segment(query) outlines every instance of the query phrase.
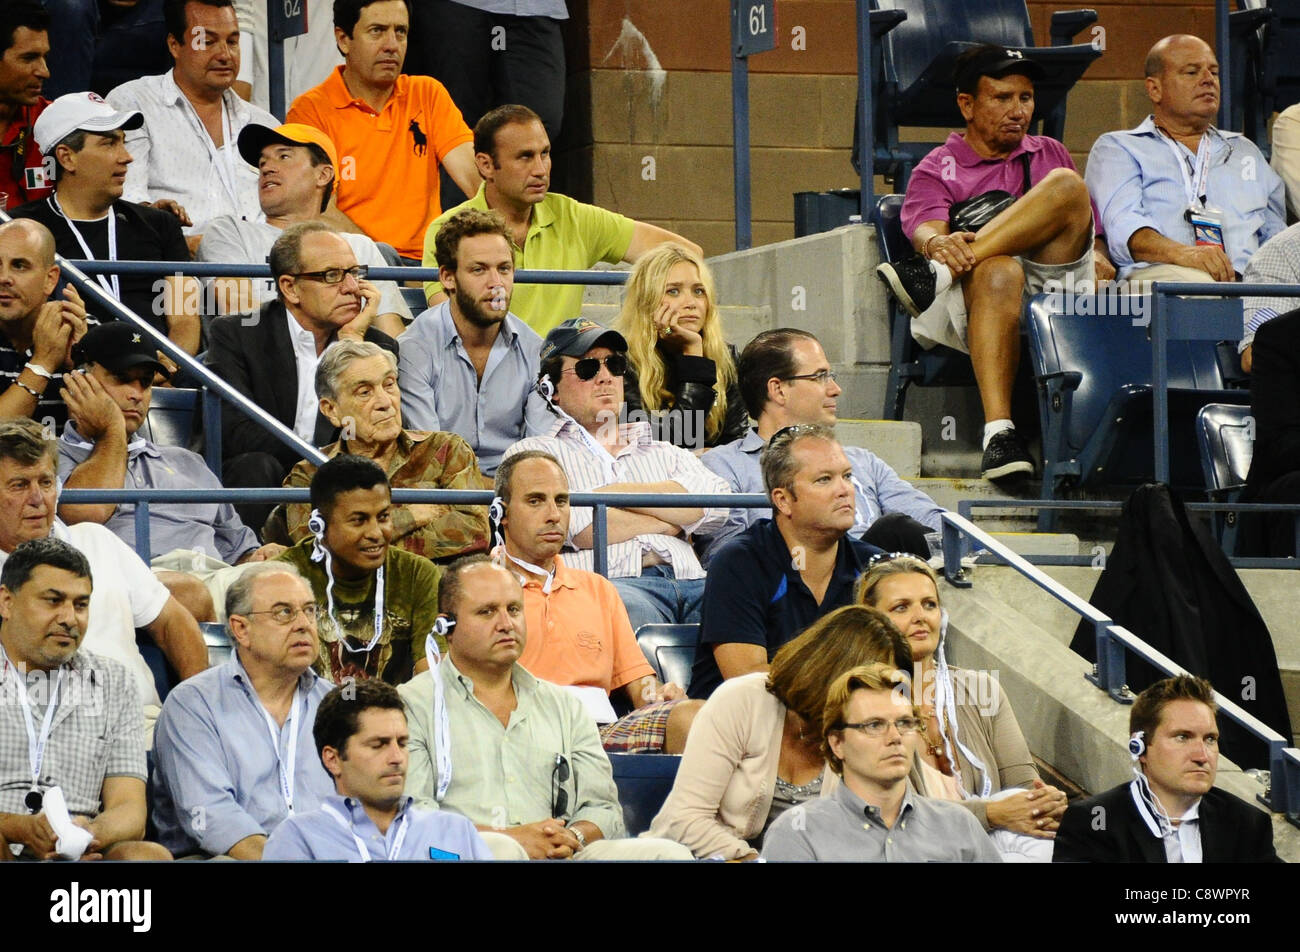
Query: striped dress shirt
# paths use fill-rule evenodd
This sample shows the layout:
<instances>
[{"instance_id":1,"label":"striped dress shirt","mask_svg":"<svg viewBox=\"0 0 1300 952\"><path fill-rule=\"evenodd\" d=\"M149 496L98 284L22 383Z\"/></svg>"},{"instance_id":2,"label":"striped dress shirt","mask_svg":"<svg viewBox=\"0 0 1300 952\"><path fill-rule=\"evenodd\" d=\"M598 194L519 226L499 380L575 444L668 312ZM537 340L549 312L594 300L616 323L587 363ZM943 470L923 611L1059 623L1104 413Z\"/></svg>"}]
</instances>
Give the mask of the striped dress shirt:
<instances>
[{"instance_id":1,"label":"striped dress shirt","mask_svg":"<svg viewBox=\"0 0 1300 952\"><path fill-rule=\"evenodd\" d=\"M670 443L653 440L650 424L645 421L619 425L623 446L614 457L606 452L599 454L593 441L573 418L566 417L558 421L547 436L525 438L510 446L503 458L528 450L543 450L556 456L568 478L570 492L588 492L613 483L644 483L670 480L680 484L687 495L730 493L726 480L707 470L695 455ZM706 575L687 538L693 533L709 536L724 526L729 510L725 508L707 508L701 518L683 527L682 537L646 533L608 546L607 574L611 578L640 577L644 558L651 553L670 564L677 579L700 579ZM593 516L591 507L574 507L570 515L569 542L592 523ZM592 572L593 552L587 547L565 557L566 566Z\"/></svg>"}]
</instances>

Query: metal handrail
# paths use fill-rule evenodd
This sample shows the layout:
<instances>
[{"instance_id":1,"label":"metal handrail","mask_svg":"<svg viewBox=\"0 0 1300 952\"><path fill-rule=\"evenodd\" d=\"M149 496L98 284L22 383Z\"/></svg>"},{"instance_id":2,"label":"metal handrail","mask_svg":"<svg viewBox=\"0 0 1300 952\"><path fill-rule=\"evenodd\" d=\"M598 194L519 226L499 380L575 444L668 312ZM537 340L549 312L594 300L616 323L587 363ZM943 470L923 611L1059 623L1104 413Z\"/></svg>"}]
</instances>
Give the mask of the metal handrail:
<instances>
[{"instance_id":1,"label":"metal handrail","mask_svg":"<svg viewBox=\"0 0 1300 952\"><path fill-rule=\"evenodd\" d=\"M1132 703L1133 697L1125 682L1126 649L1170 676L1190 673L1136 635L1114 622L1090 604L961 515L946 510L941 516L945 578L953 585L964 588L973 585L961 564L965 538L972 540L1093 624L1095 630L1097 663L1087 679L1121 703ZM1268 746L1270 775L1268 793L1257 798L1274 812L1284 813L1291 822L1300 825L1300 751L1290 747L1286 738L1238 706L1235 702L1216 691L1216 702L1223 713Z\"/></svg>"},{"instance_id":2,"label":"metal handrail","mask_svg":"<svg viewBox=\"0 0 1300 952\"><path fill-rule=\"evenodd\" d=\"M219 489L64 489L59 496L59 504L134 503L135 550L147 563L150 559L151 545L149 522L151 503L261 503L306 502L310 497L309 488L271 488ZM598 574L607 575L607 520L609 507L684 508L770 508L769 497L759 494L666 494L578 492L570 495L570 507L593 508L593 568ZM496 496L492 490L466 490L393 488L391 500L396 504L489 505Z\"/></svg>"},{"instance_id":3,"label":"metal handrail","mask_svg":"<svg viewBox=\"0 0 1300 952\"><path fill-rule=\"evenodd\" d=\"M81 270L88 274L107 274L178 275L198 277L271 278L271 272L268 264L147 260L127 260L105 261L77 261ZM629 271L611 270L520 269L514 273L514 283L521 284L618 286L626 283ZM440 274L437 267L369 267L368 277L383 281L437 280Z\"/></svg>"}]
</instances>

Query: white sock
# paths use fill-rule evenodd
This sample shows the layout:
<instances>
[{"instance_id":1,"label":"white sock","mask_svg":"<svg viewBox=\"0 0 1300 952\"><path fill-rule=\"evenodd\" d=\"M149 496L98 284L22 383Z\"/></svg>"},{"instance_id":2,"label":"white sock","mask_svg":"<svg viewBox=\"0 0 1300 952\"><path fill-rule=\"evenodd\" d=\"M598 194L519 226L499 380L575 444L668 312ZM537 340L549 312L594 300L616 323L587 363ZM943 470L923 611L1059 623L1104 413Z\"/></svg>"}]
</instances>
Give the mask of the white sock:
<instances>
[{"instance_id":1,"label":"white sock","mask_svg":"<svg viewBox=\"0 0 1300 952\"><path fill-rule=\"evenodd\" d=\"M1007 430L1014 430L1014 423L1009 419L1000 419L986 423L984 427L982 449L987 449L992 437L998 433Z\"/></svg>"},{"instance_id":2,"label":"white sock","mask_svg":"<svg viewBox=\"0 0 1300 952\"><path fill-rule=\"evenodd\" d=\"M931 259L929 263L936 279L935 295L938 297L952 285L953 280L953 276L948 266L940 262Z\"/></svg>"}]
</instances>

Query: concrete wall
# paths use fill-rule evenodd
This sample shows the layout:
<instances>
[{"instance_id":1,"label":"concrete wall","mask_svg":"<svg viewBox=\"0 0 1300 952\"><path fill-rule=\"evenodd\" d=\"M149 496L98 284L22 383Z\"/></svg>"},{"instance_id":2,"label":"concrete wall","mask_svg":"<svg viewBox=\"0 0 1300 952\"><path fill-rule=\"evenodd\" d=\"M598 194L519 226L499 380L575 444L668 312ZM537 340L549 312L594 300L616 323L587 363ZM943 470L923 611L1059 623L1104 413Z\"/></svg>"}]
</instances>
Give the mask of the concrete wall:
<instances>
[{"instance_id":1,"label":"concrete wall","mask_svg":"<svg viewBox=\"0 0 1300 952\"><path fill-rule=\"evenodd\" d=\"M555 189L675 229L701 243L710 256L734 249L728 0L571 0L568 39L569 83L564 130L557 143ZM793 192L858 186L849 160L855 96L856 56L853 0L776 0L777 49L752 58L750 75L753 236L755 245L793 237ZM1104 44L1105 51L1070 97L1066 142L1080 166L1099 132L1134 125L1148 112L1140 78L1144 53L1161 35L1178 30L1213 37L1213 0L1152 0L1143 4L1102 2L1086 4L1099 11L1102 34L1083 33L1079 39ZM1048 44L1050 12L1075 4L1030 2L1037 42ZM943 139L942 131L928 131L911 137Z\"/></svg>"}]
</instances>

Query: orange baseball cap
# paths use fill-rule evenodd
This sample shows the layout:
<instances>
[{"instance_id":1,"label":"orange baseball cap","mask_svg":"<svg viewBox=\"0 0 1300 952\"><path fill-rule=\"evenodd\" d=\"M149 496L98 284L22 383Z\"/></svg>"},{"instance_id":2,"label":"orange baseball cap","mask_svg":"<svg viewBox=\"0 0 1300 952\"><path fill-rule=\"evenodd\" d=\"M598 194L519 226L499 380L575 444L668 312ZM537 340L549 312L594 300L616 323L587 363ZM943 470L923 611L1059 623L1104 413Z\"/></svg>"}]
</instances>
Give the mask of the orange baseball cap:
<instances>
[{"instance_id":1,"label":"orange baseball cap","mask_svg":"<svg viewBox=\"0 0 1300 952\"><path fill-rule=\"evenodd\" d=\"M317 145L326 153L332 166L337 170L339 162L335 145L326 133L312 126L299 123L286 123L275 128L251 123L240 132L237 142L240 155L250 165L257 167L263 150L268 145L278 143L296 146Z\"/></svg>"}]
</instances>

